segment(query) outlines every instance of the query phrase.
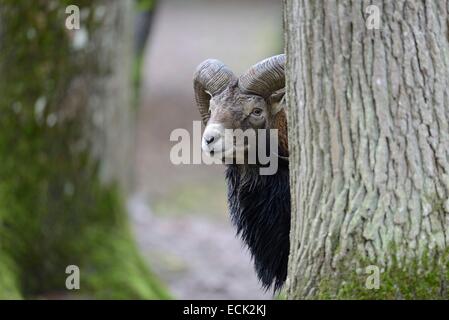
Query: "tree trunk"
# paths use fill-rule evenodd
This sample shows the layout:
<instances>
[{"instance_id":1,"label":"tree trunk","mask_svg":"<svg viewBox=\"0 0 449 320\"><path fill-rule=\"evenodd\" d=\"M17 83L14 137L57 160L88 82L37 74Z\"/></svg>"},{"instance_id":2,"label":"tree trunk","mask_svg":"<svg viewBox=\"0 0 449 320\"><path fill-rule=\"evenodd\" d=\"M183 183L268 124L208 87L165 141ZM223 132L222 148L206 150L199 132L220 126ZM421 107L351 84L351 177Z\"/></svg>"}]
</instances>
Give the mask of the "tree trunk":
<instances>
[{"instance_id":1,"label":"tree trunk","mask_svg":"<svg viewBox=\"0 0 449 320\"><path fill-rule=\"evenodd\" d=\"M291 156L292 229L287 294L289 298L425 298L446 297L446 257L449 235L449 59L448 26L449 1L381 1L285 0L285 21L287 50L287 100L289 112L289 141ZM366 27L367 7L372 4L380 10L380 30ZM379 287L372 289L367 283L369 264L380 270Z\"/></svg>"},{"instance_id":2,"label":"tree trunk","mask_svg":"<svg viewBox=\"0 0 449 320\"><path fill-rule=\"evenodd\" d=\"M0 298L34 297L47 294L70 295L93 298L160 298L166 296L140 256L129 231L122 199L129 185L135 110L131 104L132 22L132 1L75 1L81 12L80 30L70 30L65 26L67 17L65 1L18 1L0 0L0 280ZM69 291L66 287L67 265L76 265L80 271L80 291Z\"/></svg>"}]
</instances>

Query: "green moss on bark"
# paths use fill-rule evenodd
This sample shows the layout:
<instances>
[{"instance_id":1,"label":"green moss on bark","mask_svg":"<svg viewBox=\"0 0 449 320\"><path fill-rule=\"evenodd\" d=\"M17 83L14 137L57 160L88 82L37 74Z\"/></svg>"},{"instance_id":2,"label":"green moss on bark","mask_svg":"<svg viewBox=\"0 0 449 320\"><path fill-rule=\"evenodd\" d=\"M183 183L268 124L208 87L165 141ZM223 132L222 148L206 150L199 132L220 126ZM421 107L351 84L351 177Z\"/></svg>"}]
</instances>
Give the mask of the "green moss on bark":
<instances>
[{"instance_id":1,"label":"green moss on bark","mask_svg":"<svg viewBox=\"0 0 449 320\"><path fill-rule=\"evenodd\" d=\"M105 1L20 1L0 0L0 246L0 298L24 298L56 293L98 298L140 298L144 299L167 298L167 294L140 257L130 233L119 186L100 184L99 173L99 161L91 156L91 142L84 135L92 120L84 108L89 98L85 93L74 91L72 85L75 80L89 86L101 70L95 62L95 43L88 41L84 48L74 48L72 35L65 27L65 8L67 4L76 4L84 9L83 24L89 36L94 35L96 28L103 22L95 16L95 7ZM66 266L73 264L80 268L80 291L69 291L65 288Z\"/></svg>"},{"instance_id":2,"label":"green moss on bark","mask_svg":"<svg viewBox=\"0 0 449 320\"><path fill-rule=\"evenodd\" d=\"M17 275L14 270L15 270L15 266L8 255L0 251L0 299L18 299L23 298L19 290L19 287Z\"/></svg>"},{"instance_id":3,"label":"green moss on bark","mask_svg":"<svg viewBox=\"0 0 449 320\"><path fill-rule=\"evenodd\" d=\"M449 254L447 252L443 254L431 253L426 253L420 258L399 261L395 257L388 267L379 266L379 285L378 288L368 286L366 281L370 282L369 277L373 275L372 271L367 269L368 266L378 266L376 263L360 259L359 267L341 264L335 272L322 279L318 287L317 298L322 299L365 299L369 300L394 299L449 299L449 295L447 290L449 283L449 264L448 260Z\"/></svg>"}]
</instances>

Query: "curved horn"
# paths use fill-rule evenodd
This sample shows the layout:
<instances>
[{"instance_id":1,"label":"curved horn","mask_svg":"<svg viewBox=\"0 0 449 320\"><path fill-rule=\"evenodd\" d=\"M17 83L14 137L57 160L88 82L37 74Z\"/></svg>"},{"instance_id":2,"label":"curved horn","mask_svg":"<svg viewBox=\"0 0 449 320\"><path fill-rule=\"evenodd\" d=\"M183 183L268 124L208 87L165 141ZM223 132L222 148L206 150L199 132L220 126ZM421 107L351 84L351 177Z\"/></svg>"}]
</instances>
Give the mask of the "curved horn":
<instances>
[{"instance_id":1,"label":"curved horn","mask_svg":"<svg viewBox=\"0 0 449 320\"><path fill-rule=\"evenodd\" d=\"M285 53L265 59L253 66L239 78L239 86L241 90L245 92L259 95L265 98L267 98L274 92L284 87L285 85Z\"/></svg>"},{"instance_id":2,"label":"curved horn","mask_svg":"<svg viewBox=\"0 0 449 320\"><path fill-rule=\"evenodd\" d=\"M195 98L204 124L206 124L209 119L209 106L210 98L220 93L229 83L235 76L231 70L219 60L209 59L203 62L198 66L194 75L194 84Z\"/></svg>"}]
</instances>

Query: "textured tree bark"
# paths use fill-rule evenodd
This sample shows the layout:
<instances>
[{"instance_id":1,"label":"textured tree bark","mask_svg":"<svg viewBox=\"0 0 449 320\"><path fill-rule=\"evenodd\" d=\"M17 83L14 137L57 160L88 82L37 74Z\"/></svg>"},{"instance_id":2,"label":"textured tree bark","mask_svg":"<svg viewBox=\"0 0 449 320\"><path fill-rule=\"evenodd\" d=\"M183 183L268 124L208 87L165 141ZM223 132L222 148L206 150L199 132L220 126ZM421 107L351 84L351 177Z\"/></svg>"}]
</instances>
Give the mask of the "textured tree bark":
<instances>
[{"instance_id":1,"label":"textured tree bark","mask_svg":"<svg viewBox=\"0 0 449 320\"><path fill-rule=\"evenodd\" d=\"M386 293L384 277L394 282L401 277L392 275L391 271L396 263L405 268L408 264L446 253L449 236L449 64L448 21L449 1L332 1L285 0L285 33L287 48L287 102L289 111L289 141L291 156L292 232L287 293L288 298L310 298L324 296L330 292L323 284L333 278L332 293L327 297L337 297L345 285L354 280L350 277L368 264L379 266L383 272L380 277L380 291ZM380 8L380 30L367 29L365 22L367 17L366 8L372 4ZM398 280L387 297L409 297L406 293L407 285ZM425 273L434 267L428 265L408 274L412 279L423 268ZM415 291L411 297L420 297Z\"/></svg>"}]
</instances>

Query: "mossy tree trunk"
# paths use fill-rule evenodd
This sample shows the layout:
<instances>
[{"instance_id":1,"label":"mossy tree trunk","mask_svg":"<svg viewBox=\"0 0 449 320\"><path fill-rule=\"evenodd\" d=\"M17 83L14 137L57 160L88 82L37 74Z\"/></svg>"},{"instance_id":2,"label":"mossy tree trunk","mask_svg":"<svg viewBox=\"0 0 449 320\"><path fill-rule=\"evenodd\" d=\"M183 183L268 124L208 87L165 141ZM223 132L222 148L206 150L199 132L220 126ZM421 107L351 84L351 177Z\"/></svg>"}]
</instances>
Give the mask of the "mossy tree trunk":
<instances>
[{"instance_id":1,"label":"mossy tree trunk","mask_svg":"<svg viewBox=\"0 0 449 320\"><path fill-rule=\"evenodd\" d=\"M449 59L448 27L449 1L325 1L285 0L285 18L287 53L287 100L289 111L289 133L291 154L292 231L287 292L288 298L430 298L447 297L447 250L449 238ZM376 5L380 14L380 29L369 29L366 25L368 5ZM372 274L365 268L371 264L380 269L379 289L366 287L366 280Z\"/></svg>"},{"instance_id":2,"label":"mossy tree trunk","mask_svg":"<svg viewBox=\"0 0 449 320\"><path fill-rule=\"evenodd\" d=\"M139 255L129 231L122 200L130 183L130 166L135 115L131 104L132 22L132 1L61 1L0 0L0 280L0 298L32 297L53 293L105 298L160 298L166 296ZM72 4L79 6L81 13L81 30L66 29L66 7ZM67 265L77 265L80 269L80 291L68 291L65 286Z\"/></svg>"}]
</instances>

